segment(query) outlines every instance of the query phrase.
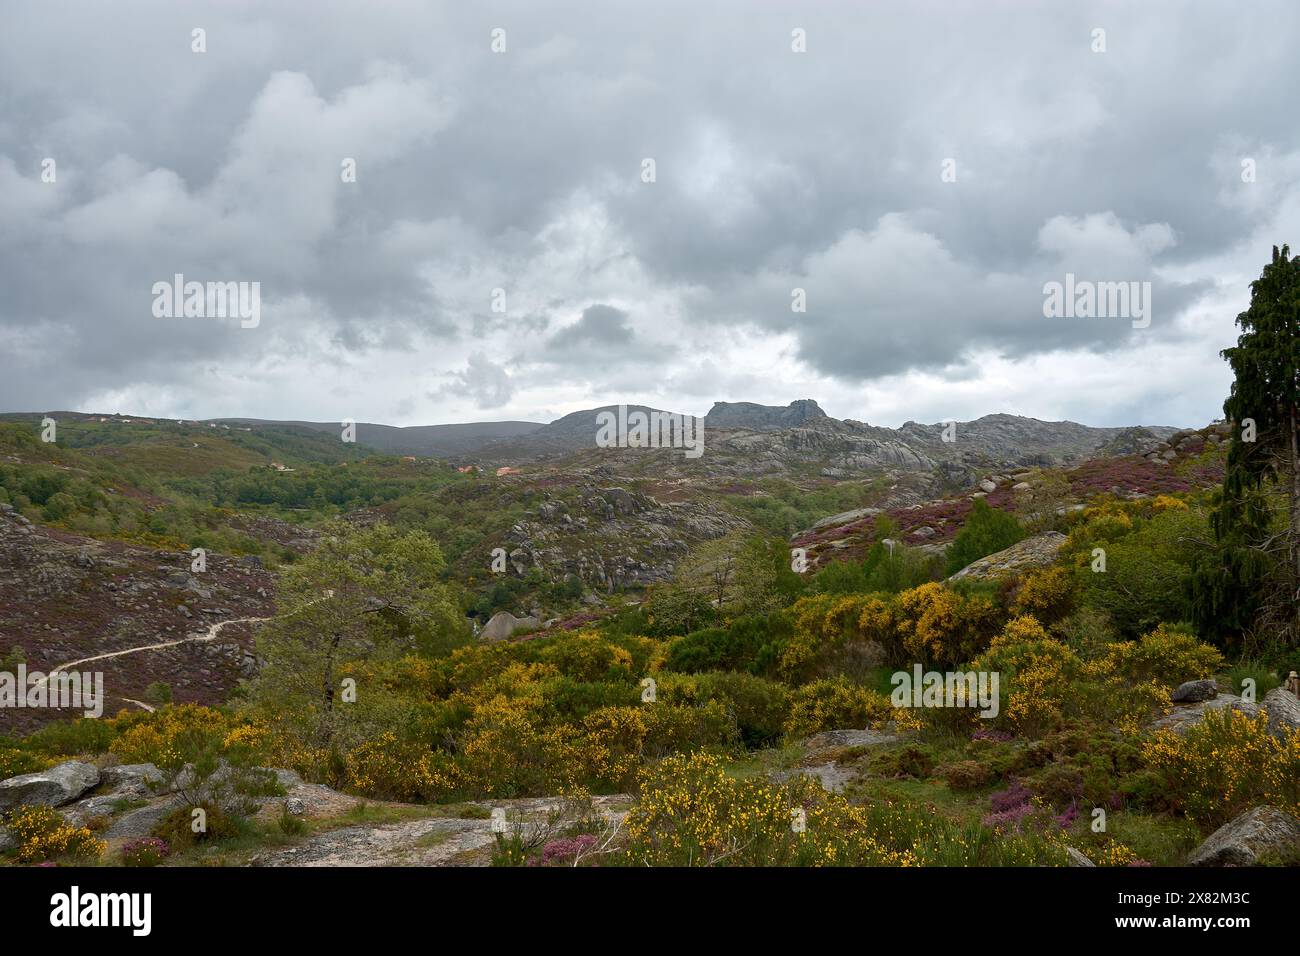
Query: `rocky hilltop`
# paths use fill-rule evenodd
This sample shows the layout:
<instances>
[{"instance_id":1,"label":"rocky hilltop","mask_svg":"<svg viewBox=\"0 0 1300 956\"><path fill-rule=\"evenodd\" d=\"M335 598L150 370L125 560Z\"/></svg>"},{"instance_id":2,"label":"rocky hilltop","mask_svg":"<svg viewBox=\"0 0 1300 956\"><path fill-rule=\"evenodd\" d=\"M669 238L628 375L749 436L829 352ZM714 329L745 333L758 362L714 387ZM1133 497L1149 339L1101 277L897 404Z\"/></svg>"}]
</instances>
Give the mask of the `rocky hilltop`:
<instances>
[{"instance_id":1,"label":"rocky hilltop","mask_svg":"<svg viewBox=\"0 0 1300 956\"><path fill-rule=\"evenodd\" d=\"M705 418L706 426L714 428L745 428L753 430L774 430L798 426L812 420L828 418L814 399L795 400L785 407L767 406L746 402L716 402Z\"/></svg>"}]
</instances>

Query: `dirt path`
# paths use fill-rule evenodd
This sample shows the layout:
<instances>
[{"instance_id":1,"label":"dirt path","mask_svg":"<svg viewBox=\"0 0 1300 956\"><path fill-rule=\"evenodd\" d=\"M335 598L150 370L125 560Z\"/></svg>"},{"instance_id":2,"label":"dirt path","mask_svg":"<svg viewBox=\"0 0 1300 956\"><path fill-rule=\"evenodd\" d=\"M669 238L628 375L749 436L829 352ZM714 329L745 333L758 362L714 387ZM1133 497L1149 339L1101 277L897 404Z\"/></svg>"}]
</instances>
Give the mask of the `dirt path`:
<instances>
[{"instance_id":1,"label":"dirt path","mask_svg":"<svg viewBox=\"0 0 1300 956\"><path fill-rule=\"evenodd\" d=\"M57 665L50 671L45 680L65 670L96 661L119 657L141 652L168 648L190 643L200 643L213 641L224 627L236 624L268 621L270 617L249 617L216 622L209 626L205 634L192 635L178 640L144 645L97 655Z\"/></svg>"}]
</instances>

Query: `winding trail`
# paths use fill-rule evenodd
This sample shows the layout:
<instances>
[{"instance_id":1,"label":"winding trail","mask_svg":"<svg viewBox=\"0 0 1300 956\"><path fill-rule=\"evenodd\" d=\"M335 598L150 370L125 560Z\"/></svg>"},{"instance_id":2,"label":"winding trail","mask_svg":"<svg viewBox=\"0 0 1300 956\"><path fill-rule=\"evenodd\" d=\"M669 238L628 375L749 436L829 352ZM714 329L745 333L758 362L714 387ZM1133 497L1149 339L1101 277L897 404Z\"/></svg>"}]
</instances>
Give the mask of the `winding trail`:
<instances>
[{"instance_id":1,"label":"winding trail","mask_svg":"<svg viewBox=\"0 0 1300 956\"><path fill-rule=\"evenodd\" d=\"M192 635L177 640L144 645L101 654L60 664L51 669L38 684L42 683L47 684L52 677L63 671L85 664L147 651L169 648L191 643L204 643L213 641L223 628L230 625L249 623L259 623L271 620L273 616L249 617L219 621L209 625L205 633ZM299 613L303 610L334 596L334 589L327 589L322 597L318 598L292 613ZM139 706L152 713L155 708L143 702L129 698L117 697L120 699Z\"/></svg>"},{"instance_id":2,"label":"winding trail","mask_svg":"<svg viewBox=\"0 0 1300 956\"><path fill-rule=\"evenodd\" d=\"M101 660L119 657L141 652L168 648L190 643L204 643L214 640L223 627L230 625L268 621L271 617L247 617L216 622L208 627L207 632L203 634L193 635L173 641L144 645L97 655L57 665L51 670L45 679L70 668Z\"/></svg>"}]
</instances>

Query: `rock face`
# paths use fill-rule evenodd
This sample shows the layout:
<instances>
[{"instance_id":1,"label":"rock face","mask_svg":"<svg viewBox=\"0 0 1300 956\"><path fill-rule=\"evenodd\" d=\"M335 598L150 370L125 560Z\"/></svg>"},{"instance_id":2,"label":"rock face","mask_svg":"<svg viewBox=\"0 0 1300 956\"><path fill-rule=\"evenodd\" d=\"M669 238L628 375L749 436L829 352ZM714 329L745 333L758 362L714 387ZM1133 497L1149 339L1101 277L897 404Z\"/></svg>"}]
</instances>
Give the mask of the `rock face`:
<instances>
[{"instance_id":1,"label":"rock face","mask_svg":"<svg viewBox=\"0 0 1300 956\"><path fill-rule=\"evenodd\" d=\"M879 514L882 509L878 508L862 508L840 513L823 518L814 523L809 530L816 530L826 527L837 527Z\"/></svg>"},{"instance_id":2,"label":"rock face","mask_svg":"<svg viewBox=\"0 0 1300 956\"><path fill-rule=\"evenodd\" d=\"M386 824L351 826L316 834L295 847L267 851L253 858L249 865L267 867L445 866L486 866L490 864L491 848L496 842L490 812L495 806L507 810L511 827L525 834L535 833L562 805L562 801L552 798L522 798L475 805L483 811L483 815L470 818L443 817ZM600 817L611 823L624 817L631 800L625 794L593 797L593 807Z\"/></svg>"},{"instance_id":3,"label":"rock face","mask_svg":"<svg viewBox=\"0 0 1300 956\"><path fill-rule=\"evenodd\" d=\"M1282 688L1276 688L1265 696L1261 706L1268 716L1270 733L1277 737L1282 737L1290 733L1300 731L1300 702L1295 695Z\"/></svg>"},{"instance_id":4,"label":"rock face","mask_svg":"<svg viewBox=\"0 0 1300 956\"><path fill-rule=\"evenodd\" d=\"M538 618L531 616L517 618L509 612L501 611L494 615L483 629L480 635L484 641L499 641L507 638L517 631L534 629L540 626L541 622Z\"/></svg>"},{"instance_id":5,"label":"rock face","mask_svg":"<svg viewBox=\"0 0 1300 956\"><path fill-rule=\"evenodd\" d=\"M974 580L992 580L1009 574L1018 573L1051 564L1066 541L1066 536L1057 532L1049 532L1022 540L1008 548L975 561L950 577L949 581L967 578Z\"/></svg>"},{"instance_id":6,"label":"rock face","mask_svg":"<svg viewBox=\"0 0 1300 956\"><path fill-rule=\"evenodd\" d=\"M1191 866L1249 866L1258 864L1261 854L1293 854L1300 851L1300 820L1274 807L1265 806L1255 808L1240 815L1211 834L1199 848L1192 853L1187 862Z\"/></svg>"},{"instance_id":7,"label":"rock face","mask_svg":"<svg viewBox=\"0 0 1300 956\"><path fill-rule=\"evenodd\" d=\"M19 806L40 805L55 807L70 803L98 784L100 779L99 770L91 764L75 761L69 761L44 771L22 775L0 782L0 811L7 811Z\"/></svg>"},{"instance_id":8,"label":"rock face","mask_svg":"<svg viewBox=\"0 0 1300 956\"><path fill-rule=\"evenodd\" d=\"M1178 702L1193 703L1212 699L1218 695L1217 683L1211 679L1189 681L1182 683L1171 696L1171 701Z\"/></svg>"},{"instance_id":9,"label":"rock face","mask_svg":"<svg viewBox=\"0 0 1300 956\"><path fill-rule=\"evenodd\" d=\"M1261 710L1258 706L1231 694L1220 694L1211 699L1189 704L1176 706L1170 713L1155 720L1151 725L1152 730L1171 730L1178 734L1186 733L1189 729L1202 721L1208 711L1228 709L1238 710L1251 717L1257 716Z\"/></svg>"},{"instance_id":10,"label":"rock face","mask_svg":"<svg viewBox=\"0 0 1300 956\"><path fill-rule=\"evenodd\" d=\"M828 417L814 399L795 400L785 407L767 406L745 402L716 402L705 418L705 426L717 428L743 428L755 430L774 430L801 425L812 419L823 419Z\"/></svg>"},{"instance_id":11,"label":"rock face","mask_svg":"<svg viewBox=\"0 0 1300 956\"><path fill-rule=\"evenodd\" d=\"M508 531L509 572L522 577L536 567L551 580L559 582L575 577L588 587L607 594L622 586L643 586L671 579L677 561L699 543L750 527L745 520L705 501L663 503L648 495L618 487L605 487L583 480L567 498L547 498Z\"/></svg>"}]
</instances>

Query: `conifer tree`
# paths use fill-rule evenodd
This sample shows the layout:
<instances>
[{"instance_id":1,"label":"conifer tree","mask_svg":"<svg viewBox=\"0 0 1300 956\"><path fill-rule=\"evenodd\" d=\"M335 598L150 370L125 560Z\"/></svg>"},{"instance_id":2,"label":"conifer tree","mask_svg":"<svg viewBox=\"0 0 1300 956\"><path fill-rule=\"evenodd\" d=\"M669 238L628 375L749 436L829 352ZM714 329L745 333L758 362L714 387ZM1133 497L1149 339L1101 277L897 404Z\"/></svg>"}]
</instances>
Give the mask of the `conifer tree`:
<instances>
[{"instance_id":1,"label":"conifer tree","mask_svg":"<svg viewBox=\"0 0 1300 956\"><path fill-rule=\"evenodd\" d=\"M1192 608L1202 632L1224 639L1257 625L1280 629L1290 644L1300 632L1300 601L1296 598L1300 576L1300 256L1292 258L1286 245L1273 248L1273 259L1252 284L1250 307L1235 320L1242 330L1236 346L1222 351L1234 372L1234 383L1224 406L1226 419L1233 424L1225 474L1212 519L1216 548L1198 560L1191 581Z\"/></svg>"}]
</instances>

